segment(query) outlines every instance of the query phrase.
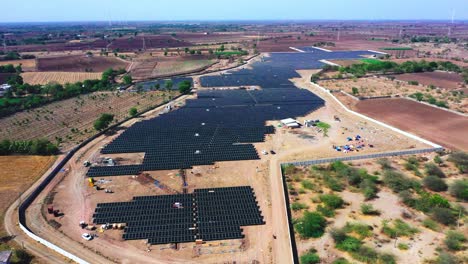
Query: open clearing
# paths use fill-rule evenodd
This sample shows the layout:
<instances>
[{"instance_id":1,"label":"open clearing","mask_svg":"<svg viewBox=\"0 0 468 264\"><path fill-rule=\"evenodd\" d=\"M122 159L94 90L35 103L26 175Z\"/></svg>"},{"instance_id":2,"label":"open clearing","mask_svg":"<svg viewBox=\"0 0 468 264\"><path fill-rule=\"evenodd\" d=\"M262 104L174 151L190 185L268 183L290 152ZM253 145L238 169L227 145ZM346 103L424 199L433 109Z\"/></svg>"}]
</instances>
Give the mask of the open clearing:
<instances>
[{"instance_id":1,"label":"open clearing","mask_svg":"<svg viewBox=\"0 0 468 264\"><path fill-rule=\"evenodd\" d=\"M406 131L410 132L449 148L454 149L468 151L468 139L467 135L468 127L468 118L463 116L439 109L406 99L373 99L371 100L363 100L356 103L352 108L357 111L363 114L384 122Z\"/></svg>"},{"instance_id":2,"label":"open clearing","mask_svg":"<svg viewBox=\"0 0 468 264\"><path fill-rule=\"evenodd\" d=\"M126 69L129 63L121 59L113 57L99 56L91 56L89 57L85 55L72 55L70 56L66 56L46 57L37 59L37 67L38 71L66 72L102 72L109 68L118 69L122 68Z\"/></svg>"},{"instance_id":3,"label":"open clearing","mask_svg":"<svg viewBox=\"0 0 468 264\"><path fill-rule=\"evenodd\" d=\"M128 92L122 93L102 92L98 92L49 104L32 110L19 112L13 115L0 119L0 138L5 139L16 139L26 140L38 138L46 138L56 143L57 139L62 139L61 149L68 149L78 143L91 136L96 132L93 127L93 123L101 113L110 113L115 115L114 120L121 120L128 116L130 107L136 107L139 112L159 104L177 94L176 92L165 92L154 91L143 93L132 93Z\"/></svg>"},{"instance_id":4,"label":"open clearing","mask_svg":"<svg viewBox=\"0 0 468 264\"><path fill-rule=\"evenodd\" d=\"M34 59L24 59L20 60L14 60L4 61L0 61L0 66L5 65L11 64L15 66L21 65L23 71L34 71L36 68L36 60Z\"/></svg>"},{"instance_id":5,"label":"open clearing","mask_svg":"<svg viewBox=\"0 0 468 264\"><path fill-rule=\"evenodd\" d=\"M20 75L23 77L24 82L34 85L44 85L50 83L58 83L60 84L73 83L87 80L100 79L102 74L93 72L25 72Z\"/></svg>"},{"instance_id":6,"label":"open clearing","mask_svg":"<svg viewBox=\"0 0 468 264\"><path fill-rule=\"evenodd\" d=\"M418 81L419 83L427 86L432 85L438 87L452 90L453 89L457 89L461 88L463 80L462 76L460 74L454 73L435 71L436 72L412 73L402 74L394 76L399 80L406 81Z\"/></svg>"},{"instance_id":7,"label":"open clearing","mask_svg":"<svg viewBox=\"0 0 468 264\"><path fill-rule=\"evenodd\" d=\"M423 94L422 100L427 101L431 97L439 101L445 102L448 108L463 113L468 112L468 96L463 93L455 92L451 90L438 88L432 89L426 86L420 85L412 85L405 81L392 80L389 78L381 76L382 77L371 77L355 79L333 80L319 81L320 85L332 90L340 90L358 97L369 97L388 96L407 97L419 93ZM413 81L419 77L412 78L411 76L419 76L415 74L408 74L407 77ZM400 78L397 74L395 78Z\"/></svg>"},{"instance_id":8,"label":"open clearing","mask_svg":"<svg viewBox=\"0 0 468 264\"><path fill-rule=\"evenodd\" d=\"M1 167L0 188L0 237L6 236L3 224L4 218L4 214L9 205L15 200L32 184L47 171L47 170L55 161L55 156L0 156L0 169Z\"/></svg>"}]
</instances>

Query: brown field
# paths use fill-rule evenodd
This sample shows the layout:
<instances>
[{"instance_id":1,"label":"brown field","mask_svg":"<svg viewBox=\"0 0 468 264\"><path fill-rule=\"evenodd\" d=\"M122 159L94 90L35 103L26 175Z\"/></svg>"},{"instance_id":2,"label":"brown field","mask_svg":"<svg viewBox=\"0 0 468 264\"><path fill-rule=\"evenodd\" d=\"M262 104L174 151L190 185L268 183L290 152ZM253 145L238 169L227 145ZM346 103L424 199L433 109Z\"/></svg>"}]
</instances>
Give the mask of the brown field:
<instances>
[{"instance_id":1,"label":"brown field","mask_svg":"<svg viewBox=\"0 0 468 264\"><path fill-rule=\"evenodd\" d=\"M417 81L421 84L428 86L430 85L434 85L437 87L448 89L456 89L460 88L463 81L462 75L455 73L442 72L434 71L436 72L415 73L411 73L398 75L394 76L399 80L406 81Z\"/></svg>"},{"instance_id":2,"label":"brown field","mask_svg":"<svg viewBox=\"0 0 468 264\"><path fill-rule=\"evenodd\" d=\"M95 55L91 57L87 57L86 55L70 55L72 56L67 56L47 57L38 59L37 67L38 71L69 72L102 72L109 68L119 69L120 68L128 68L129 63L122 60L118 58L112 57L99 56Z\"/></svg>"},{"instance_id":3,"label":"brown field","mask_svg":"<svg viewBox=\"0 0 468 264\"><path fill-rule=\"evenodd\" d=\"M43 85L50 83L57 83L61 84L70 83L74 83L80 81L88 80L93 79L101 79L101 73L91 72L26 72L21 74L23 78L24 82L31 84L36 85L36 84Z\"/></svg>"},{"instance_id":4,"label":"brown field","mask_svg":"<svg viewBox=\"0 0 468 264\"><path fill-rule=\"evenodd\" d=\"M418 61L419 60L425 59L424 60L429 62L434 61L436 62L449 61L459 66L464 67L468 67L468 63L458 60L449 59L435 58L431 58L425 57L423 58L417 58ZM416 60L416 58L404 58L400 59L394 59L390 60L393 61L397 63L402 63L406 61L412 61Z\"/></svg>"},{"instance_id":5,"label":"brown field","mask_svg":"<svg viewBox=\"0 0 468 264\"><path fill-rule=\"evenodd\" d=\"M103 93L94 93L49 104L45 106L26 111L16 113L13 115L0 119L0 139L20 139L25 140L37 138L46 138L54 142L60 137L63 142L60 147L65 150L71 147L96 133L93 127L93 123L101 113L110 113L115 115L115 120L121 120L128 116L128 112L131 107L136 107L138 111L142 111L152 106L157 105L175 95L175 92L163 92L155 91L144 93L113 93L109 92Z\"/></svg>"},{"instance_id":6,"label":"brown field","mask_svg":"<svg viewBox=\"0 0 468 264\"><path fill-rule=\"evenodd\" d=\"M24 60L16 60L4 61L0 61L0 66L3 65L11 64L15 66L20 65L22 66L23 71L34 71L36 68L36 60L34 59L26 59Z\"/></svg>"},{"instance_id":7,"label":"brown field","mask_svg":"<svg viewBox=\"0 0 468 264\"><path fill-rule=\"evenodd\" d=\"M360 101L354 106L355 110L363 114L384 122L403 130L415 134L448 148L453 149L468 151L468 137L466 136L468 129L468 118L463 116L452 113L406 99L374 99Z\"/></svg>"},{"instance_id":8,"label":"brown field","mask_svg":"<svg viewBox=\"0 0 468 264\"><path fill-rule=\"evenodd\" d=\"M357 88L359 93L354 96L360 97L393 96L401 96L405 97L418 92L423 93L426 97L430 95L440 101L445 101L450 109L463 113L468 112L468 98L465 94L455 93L449 90L443 89L430 89L429 87L421 85L411 85L406 82L408 81L393 81L385 77L370 77L366 78L339 80L320 81L320 84L325 87L332 90L341 90L351 95L353 87ZM449 83L453 85L453 81L444 81L441 79L434 79L434 76L443 76L452 78L451 74L443 72L433 72L431 73L423 73L423 76L429 76L432 78L425 77L426 80L432 79L436 83L442 84ZM410 80L418 80L420 72L416 74L403 74ZM401 75L395 75L396 78L400 78Z\"/></svg>"},{"instance_id":9,"label":"brown field","mask_svg":"<svg viewBox=\"0 0 468 264\"><path fill-rule=\"evenodd\" d=\"M217 60L213 59L209 59L205 56L195 57L173 56L175 57L151 57L146 56L135 60L130 71L132 75L135 79L143 79L174 75L192 72L194 71L201 70L215 63Z\"/></svg>"},{"instance_id":10,"label":"brown field","mask_svg":"<svg viewBox=\"0 0 468 264\"><path fill-rule=\"evenodd\" d=\"M23 192L43 174L47 171L47 170L54 162L56 158L55 156L0 156L1 177L0 178L0 237L6 236L3 224L4 218L4 214L9 205Z\"/></svg>"},{"instance_id":11,"label":"brown field","mask_svg":"<svg viewBox=\"0 0 468 264\"><path fill-rule=\"evenodd\" d=\"M175 38L178 39L196 44L222 43L229 42L237 42L245 40L255 39L257 36L253 34L240 33L234 32L228 32L226 33L214 33L210 34L200 33L177 33Z\"/></svg>"}]
</instances>

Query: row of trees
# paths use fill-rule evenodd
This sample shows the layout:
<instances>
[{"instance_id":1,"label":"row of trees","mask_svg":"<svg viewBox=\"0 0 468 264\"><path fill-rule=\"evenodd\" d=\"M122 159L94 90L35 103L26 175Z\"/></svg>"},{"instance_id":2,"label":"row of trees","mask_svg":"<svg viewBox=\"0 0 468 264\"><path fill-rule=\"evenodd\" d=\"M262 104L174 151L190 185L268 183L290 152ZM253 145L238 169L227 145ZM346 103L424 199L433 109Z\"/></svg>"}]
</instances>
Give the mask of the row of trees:
<instances>
[{"instance_id":1,"label":"row of trees","mask_svg":"<svg viewBox=\"0 0 468 264\"><path fill-rule=\"evenodd\" d=\"M125 72L125 70L119 70L107 69L102 75L101 80L85 80L84 82L68 83L64 85L53 83L45 85L33 85L25 83L19 74L11 77L9 83L13 86L4 96L3 104L0 105L0 117L2 117L19 111L38 107L51 102L71 98L79 95L102 90L109 90L113 88L114 79L116 76Z\"/></svg>"},{"instance_id":2,"label":"row of trees","mask_svg":"<svg viewBox=\"0 0 468 264\"><path fill-rule=\"evenodd\" d=\"M429 62L422 60L420 61L408 61L398 64L394 62L388 61L380 61L377 63L365 63L355 64L348 66L339 68L340 74L347 73L352 74L357 77L361 77L365 75L370 72L391 73L407 73L430 72L436 70L440 70L456 72L462 72L463 69L449 61L441 62L434 62L436 61Z\"/></svg>"},{"instance_id":3,"label":"row of trees","mask_svg":"<svg viewBox=\"0 0 468 264\"><path fill-rule=\"evenodd\" d=\"M0 155L20 154L39 155L56 155L59 151L58 146L45 139L34 139L36 140L12 141L8 140L4 140L0 142Z\"/></svg>"}]
</instances>

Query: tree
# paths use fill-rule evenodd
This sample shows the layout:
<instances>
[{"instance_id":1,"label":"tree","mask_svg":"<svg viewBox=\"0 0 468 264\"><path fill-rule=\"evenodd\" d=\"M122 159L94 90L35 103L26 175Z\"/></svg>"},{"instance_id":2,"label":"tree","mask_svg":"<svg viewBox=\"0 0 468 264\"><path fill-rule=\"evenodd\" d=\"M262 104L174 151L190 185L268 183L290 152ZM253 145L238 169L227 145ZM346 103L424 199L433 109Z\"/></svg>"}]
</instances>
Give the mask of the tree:
<instances>
[{"instance_id":1,"label":"tree","mask_svg":"<svg viewBox=\"0 0 468 264\"><path fill-rule=\"evenodd\" d=\"M165 83L165 88L168 90L173 88L173 81L171 80L167 80Z\"/></svg>"},{"instance_id":2,"label":"tree","mask_svg":"<svg viewBox=\"0 0 468 264\"><path fill-rule=\"evenodd\" d=\"M132 83L133 81L132 77L130 76L132 75L124 75L122 79L123 79L124 84L128 85Z\"/></svg>"},{"instance_id":3,"label":"tree","mask_svg":"<svg viewBox=\"0 0 468 264\"><path fill-rule=\"evenodd\" d=\"M220 51L224 51L225 49L225 48L224 44L222 44L219 49Z\"/></svg>"},{"instance_id":4,"label":"tree","mask_svg":"<svg viewBox=\"0 0 468 264\"><path fill-rule=\"evenodd\" d=\"M444 180L436 176L430 175L423 179L424 186L429 189L436 192L446 191L448 187Z\"/></svg>"},{"instance_id":5,"label":"tree","mask_svg":"<svg viewBox=\"0 0 468 264\"><path fill-rule=\"evenodd\" d=\"M305 212L304 215L299 221L296 225L296 229L301 236L305 238L317 238L322 236L324 232L326 225L326 220L320 213L316 212Z\"/></svg>"},{"instance_id":6,"label":"tree","mask_svg":"<svg viewBox=\"0 0 468 264\"><path fill-rule=\"evenodd\" d=\"M131 109L130 107L129 113L131 117L133 117L137 115L138 113L138 111L136 107L132 107Z\"/></svg>"},{"instance_id":7,"label":"tree","mask_svg":"<svg viewBox=\"0 0 468 264\"><path fill-rule=\"evenodd\" d=\"M353 95L355 95L359 94L359 92L358 88L354 87L352 87L352 91Z\"/></svg>"},{"instance_id":8,"label":"tree","mask_svg":"<svg viewBox=\"0 0 468 264\"><path fill-rule=\"evenodd\" d=\"M164 56L167 56L168 54L168 50L166 47L164 50Z\"/></svg>"},{"instance_id":9,"label":"tree","mask_svg":"<svg viewBox=\"0 0 468 264\"><path fill-rule=\"evenodd\" d=\"M114 119L114 115L106 113L103 113L94 123L94 128L99 131L106 129Z\"/></svg>"},{"instance_id":10,"label":"tree","mask_svg":"<svg viewBox=\"0 0 468 264\"><path fill-rule=\"evenodd\" d=\"M461 233L453 231L448 231L444 242L448 249L450 250L457 251L462 250L464 249L463 244L464 243L467 241L467 238Z\"/></svg>"},{"instance_id":11,"label":"tree","mask_svg":"<svg viewBox=\"0 0 468 264\"><path fill-rule=\"evenodd\" d=\"M461 180L456 180L450 185L449 190L450 194L455 197L462 200L467 201L468 201L468 180L466 179L459 179Z\"/></svg>"},{"instance_id":12,"label":"tree","mask_svg":"<svg viewBox=\"0 0 468 264\"><path fill-rule=\"evenodd\" d=\"M300 257L300 263L303 264L313 264L320 263L320 257L316 254L316 250L315 249L311 249L305 254Z\"/></svg>"},{"instance_id":13,"label":"tree","mask_svg":"<svg viewBox=\"0 0 468 264\"><path fill-rule=\"evenodd\" d=\"M191 82L187 80L183 80L185 81L180 82L178 86L179 92L183 94L185 94L189 92L190 92L191 88Z\"/></svg>"}]
</instances>

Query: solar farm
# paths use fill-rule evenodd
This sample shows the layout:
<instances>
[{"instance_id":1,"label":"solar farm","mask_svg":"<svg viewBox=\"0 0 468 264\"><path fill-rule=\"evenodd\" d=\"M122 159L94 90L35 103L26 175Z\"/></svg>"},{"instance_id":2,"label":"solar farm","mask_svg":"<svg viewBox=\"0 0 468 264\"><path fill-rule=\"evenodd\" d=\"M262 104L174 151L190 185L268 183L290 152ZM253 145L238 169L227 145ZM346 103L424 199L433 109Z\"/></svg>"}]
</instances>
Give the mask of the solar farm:
<instances>
[{"instance_id":1,"label":"solar farm","mask_svg":"<svg viewBox=\"0 0 468 264\"><path fill-rule=\"evenodd\" d=\"M195 166L212 165L218 162L231 161L256 160L261 159L254 144L266 141L264 136L275 133L275 126L265 125L269 121L304 116L324 106L324 100L307 90L298 88L288 79L299 76L295 70L321 67L323 63L318 61L324 58L354 59L363 55L370 55L370 52L326 52L321 50L302 48L308 52L294 53L274 53L251 65L251 69L237 69L215 76L202 76L199 81L203 87L197 91L196 98L186 100L184 106L154 118L135 123L101 149L101 155L129 153L144 153L143 161L139 164L90 167L86 175L91 178L98 178L112 176L130 176L149 171L190 169ZM242 226L261 225L265 223L251 186L204 189L194 189L193 193L153 196L137 196L128 202L98 203L93 218L93 224L114 224L121 223L126 226L123 236L124 240L147 240L149 244L161 244L234 239L243 239ZM175 79L175 81L192 80L189 78ZM243 86L258 86L254 90ZM237 89L224 89L218 87L233 87ZM144 84L148 87L158 82Z\"/></svg>"},{"instance_id":2,"label":"solar farm","mask_svg":"<svg viewBox=\"0 0 468 264\"><path fill-rule=\"evenodd\" d=\"M216 240L237 239L243 238L241 226L265 224L251 186L242 186L240 187L233 187L206 189L195 189L193 194L184 194L153 196L144 196L134 197L132 201L98 204L94 216L94 223L98 224L115 223L126 223L125 232L123 236L124 240L147 239L149 244L161 244Z\"/></svg>"}]
</instances>

